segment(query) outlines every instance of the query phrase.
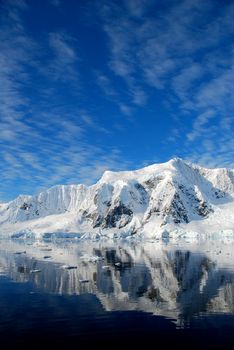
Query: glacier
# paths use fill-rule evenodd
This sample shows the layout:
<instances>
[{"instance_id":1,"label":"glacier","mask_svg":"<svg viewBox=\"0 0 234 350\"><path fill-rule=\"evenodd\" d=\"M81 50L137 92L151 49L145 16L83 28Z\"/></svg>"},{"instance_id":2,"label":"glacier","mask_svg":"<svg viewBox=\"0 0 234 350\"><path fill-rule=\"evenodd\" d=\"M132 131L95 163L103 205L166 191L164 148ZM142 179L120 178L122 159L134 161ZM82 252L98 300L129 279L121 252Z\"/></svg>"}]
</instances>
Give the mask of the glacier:
<instances>
[{"instance_id":1,"label":"glacier","mask_svg":"<svg viewBox=\"0 0 234 350\"><path fill-rule=\"evenodd\" d=\"M91 186L80 185L57 185L34 196L22 195L7 203L0 203L0 222L1 236L16 237L32 237L39 238L55 236L82 239L88 238L97 239L102 237L113 238L175 239L188 237L191 239L211 237L228 237L234 235L234 170L225 168L208 169L178 158L174 158L165 163L151 165L138 170L116 172L106 171L97 183Z\"/></svg>"}]
</instances>

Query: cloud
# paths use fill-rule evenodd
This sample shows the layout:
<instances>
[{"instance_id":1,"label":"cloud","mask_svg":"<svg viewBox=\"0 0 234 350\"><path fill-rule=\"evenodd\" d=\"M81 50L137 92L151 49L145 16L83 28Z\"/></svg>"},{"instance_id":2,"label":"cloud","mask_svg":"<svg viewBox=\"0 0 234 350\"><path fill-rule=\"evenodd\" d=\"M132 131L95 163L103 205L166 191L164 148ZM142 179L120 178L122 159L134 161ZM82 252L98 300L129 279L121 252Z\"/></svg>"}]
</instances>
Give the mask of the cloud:
<instances>
[{"instance_id":1,"label":"cloud","mask_svg":"<svg viewBox=\"0 0 234 350\"><path fill-rule=\"evenodd\" d=\"M58 7L61 5L61 0L50 0L50 2L53 6Z\"/></svg>"},{"instance_id":2,"label":"cloud","mask_svg":"<svg viewBox=\"0 0 234 350\"><path fill-rule=\"evenodd\" d=\"M133 111L129 106L123 103L120 103L119 107L121 112L127 116L131 116Z\"/></svg>"},{"instance_id":3,"label":"cloud","mask_svg":"<svg viewBox=\"0 0 234 350\"><path fill-rule=\"evenodd\" d=\"M98 131L105 134L110 134L110 131L105 128L100 126L99 123L96 122L93 117L92 117L86 113L82 112L81 115L80 114L82 120L86 126L96 130L97 131Z\"/></svg>"},{"instance_id":4,"label":"cloud","mask_svg":"<svg viewBox=\"0 0 234 350\"><path fill-rule=\"evenodd\" d=\"M76 55L74 49L67 43L68 39L64 34L56 32L49 34L49 42L56 55L56 59L60 61L63 65L73 63L76 59Z\"/></svg>"},{"instance_id":5,"label":"cloud","mask_svg":"<svg viewBox=\"0 0 234 350\"><path fill-rule=\"evenodd\" d=\"M111 3L105 3L105 5L101 7L100 11L103 21L103 28L109 40L109 45L111 53L111 57L108 63L110 70L117 76L121 77L126 84L127 90L130 97L130 103L134 105L143 106L146 104L147 96L143 88L135 78L135 74L137 69L137 59L135 49L137 50L137 40L134 25L129 17L129 13L134 16L138 17L145 7L144 1L141 3L137 1L125 2L125 8ZM122 100L119 104L121 109ZM128 12L126 15L126 9L127 8Z\"/></svg>"},{"instance_id":6,"label":"cloud","mask_svg":"<svg viewBox=\"0 0 234 350\"><path fill-rule=\"evenodd\" d=\"M177 122L178 126L173 125L168 138L169 142L176 142L181 135L187 135L183 142L193 158L193 151L196 141L203 145L199 151L202 158L202 151L206 157L208 150L216 152L218 161L226 164L227 160L231 161L232 150L231 143L224 138L228 130L220 127L228 114L233 117L234 109L233 83L234 79L233 69L234 51L233 39L234 28L232 19L234 15L234 5L231 1L218 6L218 11L216 1L188 0L174 2L168 1L161 3L157 1L140 1L134 0L115 3L106 0L100 11L104 30L109 41L110 58L108 63L111 71L125 82L133 105L146 105L149 94L161 94L165 104L169 106L168 113L176 105L178 113ZM225 154L220 152L220 140L224 142ZM130 113L123 103L121 109L124 114ZM173 130L177 130L176 136ZM187 121L183 123L185 117Z\"/></svg>"},{"instance_id":7,"label":"cloud","mask_svg":"<svg viewBox=\"0 0 234 350\"><path fill-rule=\"evenodd\" d=\"M99 86L106 95L110 97L117 97L117 91L114 89L113 84L112 85L110 78L100 72L96 72L95 77L96 75L97 81L97 82Z\"/></svg>"},{"instance_id":8,"label":"cloud","mask_svg":"<svg viewBox=\"0 0 234 350\"><path fill-rule=\"evenodd\" d=\"M195 139L196 138L207 132L206 126L210 120L216 116L214 110L207 110L207 111L201 114L194 120L192 132L191 130L187 135L187 139L190 141L194 141Z\"/></svg>"},{"instance_id":9,"label":"cloud","mask_svg":"<svg viewBox=\"0 0 234 350\"><path fill-rule=\"evenodd\" d=\"M137 87L133 87L130 91L130 93L132 96L132 103L138 106L144 106L146 104L147 100L147 96L145 92Z\"/></svg>"},{"instance_id":10,"label":"cloud","mask_svg":"<svg viewBox=\"0 0 234 350\"><path fill-rule=\"evenodd\" d=\"M134 109L130 104L129 98L128 100L128 104L123 102L122 92L117 92L117 89L114 88L110 78L103 74L99 73L96 73L97 81L98 85L108 98L108 99L116 104L119 108L119 109L124 115L131 116L134 110ZM125 95L130 98L131 101L133 105L142 106L146 105L147 97L145 93L145 92L133 84L129 84L129 88Z\"/></svg>"},{"instance_id":11,"label":"cloud","mask_svg":"<svg viewBox=\"0 0 234 350\"><path fill-rule=\"evenodd\" d=\"M234 69L234 64L229 69L225 69L225 71L220 74L209 81L201 85L201 87L198 92L195 100L198 105L198 107L203 108L208 108L211 106L216 107L217 109L222 111L225 110L228 104L229 108L234 108L234 93L233 89Z\"/></svg>"},{"instance_id":12,"label":"cloud","mask_svg":"<svg viewBox=\"0 0 234 350\"><path fill-rule=\"evenodd\" d=\"M63 32L53 32L48 34L48 40L34 41L25 28L22 18L22 11L28 11L27 6L23 6L23 2L7 2L2 15L2 24L0 34L0 78L2 89L0 89L0 153L1 171L0 192L3 199L13 199L19 192L33 194L44 188L60 183L92 183L100 176L103 169L117 169L124 168L127 164L118 153L111 148L103 145L97 146L89 140L100 135L108 135L109 131L96 121L96 117L91 117L88 110L81 110L79 104L70 106L65 104L60 94L76 95L81 82L79 67L81 60L74 48L74 37Z\"/></svg>"},{"instance_id":13,"label":"cloud","mask_svg":"<svg viewBox=\"0 0 234 350\"><path fill-rule=\"evenodd\" d=\"M147 0L125 0L125 2L124 2L129 14L133 17L138 17L136 18L142 17L145 13L145 12L149 6L152 2L153 1Z\"/></svg>"},{"instance_id":14,"label":"cloud","mask_svg":"<svg viewBox=\"0 0 234 350\"><path fill-rule=\"evenodd\" d=\"M23 66L27 66L31 59L31 51L34 45L30 38L25 35L22 29L22 25L19 14L19 10L16 8L3 8L2 15L3 18L2 23L3 23L0 34L0 79L2 87L0 91L0 110L2 118L7 119L13 116L16 117L20 117L21 113L15 107L22 107L26 105L28 101L27 97L20 93L21 88L27 85L29 81L29 77ZM20 2L16 2L17 8ZM8 24L14 22L14 26ZM21 7L24 9L22 1Z\"/></svg>"},{"instance_id":15,"label":"cloud","mask_svg":"<svg viewBox=\"0 0 234 350\"><path fill-rule=\"evenodd\" d=\"M125 79L127 83L139 73L145 76L146 82L157 88L164 88L171 83L171 73L175 76L175 89L177 89L177 84L183 84L185 90L188 82L202 77L204 66L199 62L194 62L193 58L198 52L201 56L202 60L207 60L207 53L211 54L223 39L230 37L233 32L233 27L230 21L230 13L234 13L233 5L228 6L218 15L211 17L209 13L214 11L214 2L193 1L189 0L172 3L168 1L164 11L156 1L149 1L140 2L136 1L127 1L128 12L125 8L107 2L101 12L104 22L104 29L109 39L111 53L110 66L115 73ZM153 16L142 17L141 14L151 8L153 3L154 7ZM139 12L140 18L137 22L131 19L133 9ZM207 18L205 22L203 18Z\"/></svg>"},{"instance_id":16,"label":"cloud","mask_svg":"<svg viewBox=\"0 0 234 350\"><path fill-rule=\"evenodd\" d=\"M204 70L200 63L196 63L190 62L190 64L185 67L181 69L172 81L173 88L177 95L180 97L181 101L185 101L185 104L190 97L189 94L194 87L194 86L198 81L202 79L204 72Z\"/></svg>"},{"instance_id":17,"label":"cloud","mask_svg":"<svg viewBox=\"0 0 234 350\"><path fill-rule=\"evenodd\" d=\"M74 43L76 40L72 37L68 35L61 32L53 32L49 33L48 42L49 40L49 45L52 51L53 57L48 63L48 65L44 67L44 75L51 75L55 80L66 81L73 81L76 85L79 80L79 75L77 70L76 63L81 59L77 55L74 48Z\"/></svg>"}]
</instances>

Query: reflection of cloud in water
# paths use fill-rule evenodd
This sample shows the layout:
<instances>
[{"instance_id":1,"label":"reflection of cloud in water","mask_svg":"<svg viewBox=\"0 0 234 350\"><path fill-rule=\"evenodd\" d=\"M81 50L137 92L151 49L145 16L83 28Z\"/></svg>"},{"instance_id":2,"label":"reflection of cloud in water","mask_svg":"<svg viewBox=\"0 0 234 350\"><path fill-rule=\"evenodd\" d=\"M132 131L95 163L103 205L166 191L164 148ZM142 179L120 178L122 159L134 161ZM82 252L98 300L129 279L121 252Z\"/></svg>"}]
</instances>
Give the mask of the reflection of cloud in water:
<instances>
[{"instance_id":1,"label":"reflection of cloud in water","mask_svg":"<svg viewBox=\"0 0 234 350\"><path fill-rule=\"evenodd\" d=\"M14 241L1 241L0 262L1 271L5 271L13 280L20 282L32 281L40 290L50 293L76 295L87 293L95 294L107 311L124 310L140 310L172 318L182 325L196 315L217 312L234 313L234 259L231 254L233 248L232 244L222 244L218 242L207 242L200 245L169 246L158 243L144 243L137 245L126 243L120 245L108 243L93 242L73 243L66 242L60 243L48 243L41 245L35 243L31 245ZM69 269L68 267L78 267Z\"/></svg>"}]
</instances>

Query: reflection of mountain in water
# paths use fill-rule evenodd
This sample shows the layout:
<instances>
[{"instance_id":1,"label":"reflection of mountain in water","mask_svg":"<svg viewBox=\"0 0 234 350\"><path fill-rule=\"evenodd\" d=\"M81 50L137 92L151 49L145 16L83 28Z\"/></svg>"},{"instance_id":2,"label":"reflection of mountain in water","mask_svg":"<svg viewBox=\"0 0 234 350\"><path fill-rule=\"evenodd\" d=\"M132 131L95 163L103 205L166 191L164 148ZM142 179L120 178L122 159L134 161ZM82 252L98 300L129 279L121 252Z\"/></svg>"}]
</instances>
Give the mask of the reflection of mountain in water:
<instances>
[{"instance_id":1,"label":"reflection of mountain in water","mask_svg":"<svg viewBox=\"0 0 234 350\"><path fill-rule=\"evenodd\" d=\"M112 247L90 242L85 246L80 244L63 246L50 244L46 249L36 245L20 247L17 243L4 243L0 255L0 267L14 280L21 282L31 281L39 288L51 293L62 294L76 294L91 293L96 295L105 309L110 311L119 310L140 310L177 319L181 324L190 320L192 316L202 313L211 312L234 312L234 275L231 270L220 265L215 256L221 256L221 249L219 252L213 251L206 254L173 247L168 247L149 243L142 246L126 245ZM61 264L77 265L77 269L66 270ZM228 257L229 253L223 251L222 255ZM31 271L37 269L41 269L37 274Z\"/></svg>"}]
</instances>

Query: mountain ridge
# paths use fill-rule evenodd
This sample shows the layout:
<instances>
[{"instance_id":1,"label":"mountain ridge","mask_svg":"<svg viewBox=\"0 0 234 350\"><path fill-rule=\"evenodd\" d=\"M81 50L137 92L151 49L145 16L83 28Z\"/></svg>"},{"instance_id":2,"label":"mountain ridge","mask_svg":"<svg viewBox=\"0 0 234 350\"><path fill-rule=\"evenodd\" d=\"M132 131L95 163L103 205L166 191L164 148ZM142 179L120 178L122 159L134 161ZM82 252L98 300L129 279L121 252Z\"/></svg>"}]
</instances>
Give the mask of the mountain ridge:
<instances>
[{"instance_id":1,"label":"mountain ridge","mask_svg":"<svg viewBox=\"0 0 234 350\"><path fill-rule=\"evenodd\" d=\"M215 216L219 210L223 210L231 229L233 221L232 207L234 200L234 170L223 168L208 169L183 160L179 158L174 158L165 163L154 164L137 170L116 172L105 171L97 183L91 186L79 185L57 185L34 196L27 196L21 195L9 202L0 204L0 226L4 232L12 232L28 229L41 234L51 232L54 223L46 224L45 218L53 220L52 216L57 216L54 232L74 232L83 234L90 232L100 235L124 234L125 236L144 233L151 230L154 225L155 238L160 230L173 230L190 223L203 220L208 222L210 217ZM221 222L216 229L221 230Z\"/></svg>"}]
</instances>

